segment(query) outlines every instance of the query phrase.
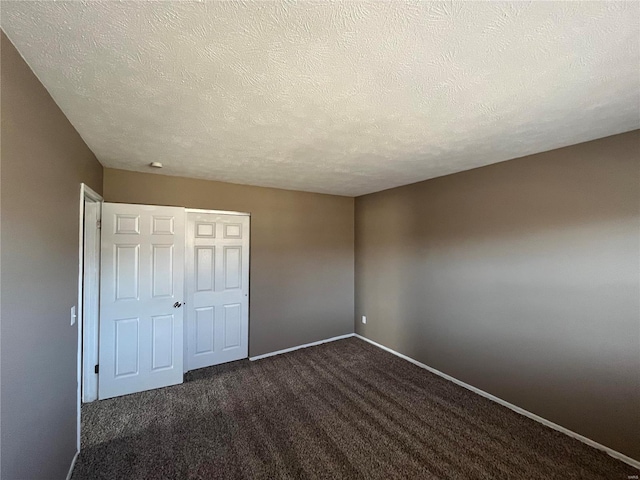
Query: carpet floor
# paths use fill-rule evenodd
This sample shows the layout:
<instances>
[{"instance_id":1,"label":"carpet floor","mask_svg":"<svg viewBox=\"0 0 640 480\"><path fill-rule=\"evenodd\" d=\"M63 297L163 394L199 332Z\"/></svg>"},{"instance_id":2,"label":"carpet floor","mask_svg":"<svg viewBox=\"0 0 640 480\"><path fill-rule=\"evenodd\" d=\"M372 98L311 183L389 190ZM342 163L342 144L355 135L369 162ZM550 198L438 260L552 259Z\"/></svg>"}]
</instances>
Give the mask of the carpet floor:
<instances>
[{"instance_id":1,"label":"carpet floor","mask_svg":"<svg viewBox=\"0 0 640 480\"><path fill-rule=\"evenodd\" d=\"M72 479L391 479L395 478L442 479L623 479L639 471L571 438L535 422L358 339L350 338L252 362L245 360L190 372L181 385L91 403L82 407L82 449Z\"/></svg>"}]
</instances>

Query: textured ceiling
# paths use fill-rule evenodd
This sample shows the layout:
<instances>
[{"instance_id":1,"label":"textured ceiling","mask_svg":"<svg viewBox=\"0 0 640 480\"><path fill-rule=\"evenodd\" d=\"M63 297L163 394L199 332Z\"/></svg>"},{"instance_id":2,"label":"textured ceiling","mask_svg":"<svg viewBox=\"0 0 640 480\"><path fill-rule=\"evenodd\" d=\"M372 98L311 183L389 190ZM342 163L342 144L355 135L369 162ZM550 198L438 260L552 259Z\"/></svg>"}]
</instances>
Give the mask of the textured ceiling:
<instances>
[{"instance_id":1,"label":"textured ceiling","mask_svg":"<svg viewBox=\"0 0 640 480\"><path fill-rule=\"evenodd\" d=\"M589 2L303 2L20 2L2 1L2 27L104 166L149 172L148 162L164 162L162 173L240 183L355 196L626 131L640 128L640 2Z\"/></svg>"}]
</instances>

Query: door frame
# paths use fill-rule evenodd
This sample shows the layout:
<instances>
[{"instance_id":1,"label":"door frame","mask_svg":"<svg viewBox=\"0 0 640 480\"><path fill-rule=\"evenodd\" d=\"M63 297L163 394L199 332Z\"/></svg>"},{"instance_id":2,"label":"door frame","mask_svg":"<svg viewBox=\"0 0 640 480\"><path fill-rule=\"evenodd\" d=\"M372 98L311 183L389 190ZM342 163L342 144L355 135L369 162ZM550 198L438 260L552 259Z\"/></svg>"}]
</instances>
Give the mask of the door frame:
<instances>
[{"instance_id":1,"label":"door frame","mask_svg":"<svg viewBox=\"0 0 640 480\"><path fill-rule=\"evenodd\" d=\"M98 322L97 316L84 315L85 298L91 298L94 302L99 302L99 284L91 280L86 286L84 273L85 267L85 247L84 242L86 225L85 218L85 202L96 203L96 210L97 222L92 224L96 240L93 251L98 254L93 258L98 262L94 267L99 271L100 265L99 261L100 249L99 245L100 239L100 231L98 223L101 217L103 197L85 184L81 182L79 201L79 234L78 279L77 322L78 328L77 351L77 451L80 451L81 406L83 399L83 389L86 379L83 367L83 346L85 342L85 333L90 333L92 328L97 328ZM85 348L85 354L92 354ZM97 378L95 382L97 398Z\"/></svg>"},{"instance_id":2,"label":"door frame","mask_svg":"<svg viewBox=\"0 0 640 480\"><path fill-rule=\"evenodd\" d=\"M205 209L189 208L185 208L185 213L197 213L214 214L233 215L246 216L251 217L251 213L247 212L234 211L216 210Z\"/></svg>"},{"instance_id":3,"label":"door frame","mask_svg":"<svg viewBox=\"0 0 640 480\"><path fill-rule=\"evenodd\" d=\"M185 292L184 296L186 301L186 295L187 291L186 284L187 281L186 276L188 271L187 264L188 254L186 249L188 248L187 242L188 220L188 213L194 213L217 214L228 215L245 216L249 218L249 225L248 240L249 246L247 254L248 256L249 272L247 280L247 316L248 322L247 339L248 351L250 351L250 302L251 298L250 289L251 267L251 212L230 211L211 209L185 208ZM183 357L183 369L185 374L189 371L187 368L188 362L187 358L188 348L188 333L187 329L189 324L188 317L188 307L184 314Z\"/></svg>"}]
</instances>

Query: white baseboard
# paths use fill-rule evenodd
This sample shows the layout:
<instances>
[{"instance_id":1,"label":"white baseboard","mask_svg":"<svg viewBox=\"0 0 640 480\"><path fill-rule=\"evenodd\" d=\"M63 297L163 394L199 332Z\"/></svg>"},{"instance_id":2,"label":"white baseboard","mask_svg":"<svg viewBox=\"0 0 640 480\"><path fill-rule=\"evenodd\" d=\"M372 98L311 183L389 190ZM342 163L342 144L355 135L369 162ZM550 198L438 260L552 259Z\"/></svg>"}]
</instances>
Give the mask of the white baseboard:
<instances>
[{"instance_id":1,"label":"white baseboard","mask_svg":"<svg viewBox=\"0 0 640 480\"><path fill-rule=\"evenodd\" d=\"M285 349L272 352L252 357L248 357L250 361L253 361L290 352L300 349L318 345L325 343L331 342L348 338L352 337L356 334L352 333L326 339Z\"/></svg>"},{"instance_id":2,"label":"white baseboard","mask_svg":"<svg viewBox=\"0 0 640 480\"><path fill-rule=\"evenodd\" d=\"M631 466L640 470L640 462L612 449L568 429L543 418L537 415L477 388L426 365L416 360L362 336L358 334L354 334L354 336L371 344L395 355L452 382L514 411L546 426L563 433L588 445L603 451L613 457L626 463Z\"/></svg>"},{"instance_id":3,"label":"white baseboard","mask_svg":"<svg viewBox=\"0 0 640 480\"><path fill-rule=\"evenodd\" d=\"M72 476L74 468L80 452L78 451L77 451L74 456L71 463L70 468L66 477L66 480L70 480Z\"/></svg>"}]
</instances>

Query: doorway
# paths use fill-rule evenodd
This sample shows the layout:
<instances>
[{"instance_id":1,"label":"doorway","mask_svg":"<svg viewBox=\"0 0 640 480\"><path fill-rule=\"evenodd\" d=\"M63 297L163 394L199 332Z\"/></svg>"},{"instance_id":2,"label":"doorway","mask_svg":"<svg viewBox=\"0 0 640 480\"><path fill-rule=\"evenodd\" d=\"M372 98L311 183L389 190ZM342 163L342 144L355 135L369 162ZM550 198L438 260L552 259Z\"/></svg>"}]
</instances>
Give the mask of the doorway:
<instances>
[{"instance_id":1,"label":"doorway","mask_svg":"<svg viewBox=\"0 0 640 480\"><path fill-rule=\"evenodd\" d=\"M99 319L100 230L103 198L89 187L83 183L80 186L79 219L79 260L77 321L78 325L77 370L77 449L80 450L81 403L97 400L97 376L93 370L94 355L97 354L97 331Z\"/></svg>"}]
</instances>

